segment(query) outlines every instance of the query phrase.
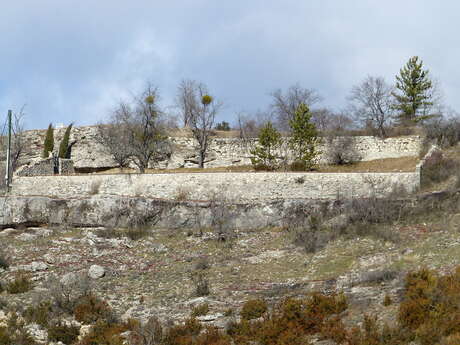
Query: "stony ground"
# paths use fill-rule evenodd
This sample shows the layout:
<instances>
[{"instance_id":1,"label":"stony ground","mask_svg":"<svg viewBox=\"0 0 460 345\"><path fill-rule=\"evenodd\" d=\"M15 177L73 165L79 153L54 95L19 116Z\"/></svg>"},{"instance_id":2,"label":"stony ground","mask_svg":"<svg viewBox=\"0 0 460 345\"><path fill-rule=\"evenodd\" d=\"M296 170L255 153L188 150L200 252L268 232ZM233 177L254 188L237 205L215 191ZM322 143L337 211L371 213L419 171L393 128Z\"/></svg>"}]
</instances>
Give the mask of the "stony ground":
<instances>
[{"instance_id":1,"label":"stony ground","mask_svg":"<svg viewBox=\"0 0 460 345\"><path fill-rule=\"evenodd\" d=\"M231 309L237 310L249 297L261 296L274 303L282 297L303 295L313 290L330 291L344 291L351 303L347 319L351 324L362 321L363 313L373 313L390 322L395 320L396 304L385 307L381 304L386 293L397 302L401 292L403 272L425 266L447 271L460 264L460 214L448 216L425 218L418 222L414 219L412 225L398 224L385 229L398 236L392 242L372 237L338 238L319 251L310 254L292 244L292 234L282 229L266 229L250 232L237 232L234 239L225 242L217 241L212 232L182 231L169 231L158 229L147 229L140 240L132 240L126 237L108 238L105 229L54 229L44 228L6 229L0 232L0 241L11 264L9 270L1 272L1 280L10 280L21 271L28 271L35 283L35 289L24 294L1 296L10 303L30 303L36 294L43 293L44 282L52 275L61 277L70 272L87 274L94 264L103 268L102 277L90 279L97 294L106 299L119 315L125 319L133 317L145 320L152 314L164 319L181 319L188 316L193 306L207 301L211 310L203 319L218 325L226 322L225 312ZM203 297L196 297L196 277L200 272L209 283L210 294ZM121 235L111 231L109 235Z\"/></svg>"}]
</instances>

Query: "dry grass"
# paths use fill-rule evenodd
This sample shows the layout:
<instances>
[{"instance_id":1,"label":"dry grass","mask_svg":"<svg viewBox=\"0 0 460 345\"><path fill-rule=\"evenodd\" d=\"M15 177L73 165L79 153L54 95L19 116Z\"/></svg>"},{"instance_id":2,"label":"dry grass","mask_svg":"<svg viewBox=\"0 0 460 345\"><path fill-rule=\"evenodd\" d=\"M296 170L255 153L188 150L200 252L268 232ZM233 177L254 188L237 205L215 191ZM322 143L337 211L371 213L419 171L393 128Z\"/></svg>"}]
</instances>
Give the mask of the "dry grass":
<instances>
[{"instance_id":1,"label":"dry grass","mask_svg":"<svg viewBox=\"0 0 460 345\"><path fill-rule=\"evenodd\" d=\"M369 161L358 162L353 164L345 165L338 165L322 166L317 172L328 172L335 173L344 172L348 173L365 172L410 172L415 171L415 168L419 160L415 155L411 157L391 158L384 159L380 159Z\"/></svg>"},{"instance_id":2,"label":"dry grass","mask_svg":"<svg viewBox=\"0 0 460 345\"><path fill-rule=\"evenodd\" d=\"M418 157L412 156L413 157L408 157L381 159L356 163L347 165L329 165L321 166L316 170L310 173L346 173L369 172L410 172L415 171L416 164L419 162ZM206 173L237 172L255 172L255 171L252 165L243 165L239 166L220 167L210 168L206 168L202 169L198 168L157 169L147 169L146 173L154 174L175 173ZM99 174L118 174L137 173L136 169L123 169L116 168L97 173Z\"/></svg>"}]
</instances>

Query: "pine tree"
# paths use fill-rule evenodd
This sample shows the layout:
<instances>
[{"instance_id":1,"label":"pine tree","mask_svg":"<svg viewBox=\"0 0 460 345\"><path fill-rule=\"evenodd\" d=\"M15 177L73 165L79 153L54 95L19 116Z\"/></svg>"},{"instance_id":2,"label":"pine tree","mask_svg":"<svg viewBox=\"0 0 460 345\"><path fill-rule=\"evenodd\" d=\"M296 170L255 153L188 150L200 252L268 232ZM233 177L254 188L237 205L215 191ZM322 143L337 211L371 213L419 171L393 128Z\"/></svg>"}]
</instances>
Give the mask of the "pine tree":
<instances>
[{"instance_id":1,"label":"pine tree","mask_svg":"<svg viewBox=\"0 0 460 345\"><path fill-rule=\"evenodd\" d=\"M62 140L60 144L59 151L59 158L70 158L68 155L69 144L70 134L73 124L70 124L67 128L65 132Z\"/></svg>"},{"instance_id":2,"label":"pine tree","mask_svg":"<svg viewBox=\"0 0 460 345\"><path fill-rule=\"evenodd\" d=\"M281 141L281 135L277 129L273 127L272 123L269 120L261 130L258 138L259 142L257 146L253 148L250 152L254 157L250 158L252 163L256 169L272 170L276 169L276 150L280 147Z\"/></svg>"},{"instance_id":3,"label":"pine tree","mask_svg":"<svg viewBox=\"0 0 460 345\"><path fill-rule=\"evenodd\" d=\"M315 164L314 160L320 153L317 149L319 142L318 132L314 123L311 122L312 115L309 108L306 104L301 103L298 107L293 118L289 122L291 130L291 137L289 141L289 145L294 157L294 162L292 167L296 170L311 170Z\"/></svg>"},{"instance_id":4,"label":"pine tree","mask_svg":"<svg viewBox=\"0 0 460 345\"><path fill-rule=\"evenodd\" d=\"M394 108L395 110L399 111L398 119L400 124L405 124L416 123L431 117L427 112L433 104L433 102L431 102L433 85L428 76L429 71L423 69L423 62L416 56L410 58L406 65L401 69L399 75L396 76L396 87L399 91L399 93L394 92L393 95L396 101Z\"/></svg>"},{"instance_id":5,"label":"pine tree","mask_svg":"<svg viewBox=\"0 0 460 345\"><path fill-rule=\"evenodd\" d=\"M54 129L52 125L52 123L50 123L46 133L44 144L44 147L42 155L43 158L48 158L49 156L49 152L52 152L54 148Z\"/></svg>"}]
</instances>

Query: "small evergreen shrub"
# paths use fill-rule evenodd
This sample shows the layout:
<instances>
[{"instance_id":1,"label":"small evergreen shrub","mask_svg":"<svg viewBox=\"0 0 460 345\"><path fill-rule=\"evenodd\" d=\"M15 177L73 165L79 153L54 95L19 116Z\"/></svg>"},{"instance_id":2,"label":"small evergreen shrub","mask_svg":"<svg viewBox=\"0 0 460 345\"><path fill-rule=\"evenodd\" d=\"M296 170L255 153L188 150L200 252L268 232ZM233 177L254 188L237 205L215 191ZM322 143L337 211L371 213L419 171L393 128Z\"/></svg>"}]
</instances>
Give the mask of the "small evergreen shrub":
<instances>
[{"instance_id":1,"label":"small evergreen shrub","mask_svg":"<svg viewBox=\"0 0 460 345\"><path fill-rule=\"evenodd\" d=\"M24 317L27 322L31 323L35 323L43 327L43 328L47 328L49 324L51 317L52 310L52 306L51 302L47 301L43 301L37 304L27 307L24 313Z\"/></svg>"},{"instance_id":2,"label":"small evergreen shrub","mask_svg":"<svg viewBox=\"0 0 460 345\"><path fill-rule=\"evenodd\" d=\"M197 272L192 275L192 280L194 284L195 295L199 297L206 296L208 296L210 293L209 281L206 276L207 275L203 272Z\"/></svg>"},{"instance_id":3,"label":"small evergreen shrub","mask_svg":"<svg viewBox=\"0 0 460 345\"><path fill-rule=\"evenodd\" d=\"M203 303L194 307L192 310L191 315L192 318L200 316L204 316L204 315L208 314L209 310L209 306L207 303Z\"/></svg>"},{"instance_id":4,"label":"small evergreen shrub","mask_svg":"<svg viewBox=\"0 0 460 345\"><path fill-rule=\"evenodd\" d=\"M10 264L8 259L6 255L3 250L0 250L0 268L6 270L9 268Z\"/></svg>"},{"instance_id":5,"label":"small evergreen shrub","mask_svg":"<svg viewBox=\"0 0 460 345\"><path fill-rule=\"evenodd\" d=\"M384 305L382 306L390 306L392 304L392 300L390 296L388 295L390 294L385 294L382 304Z\"/></svg>"},{"instance_id":6,"label":"small evergreen shrub","mask_svg":"<svg viewBox=\"0 0 460 345\"><path fill-rule=\"evenodd\" d=\"M258 145L253 148L250 152L253 156L251 159L252 164L256 170L275 170L277 167L277 152L282 142L281 135L271 122L267 122L265 126L260 130L259 139Z\"/></svg>"},{"instance_id":7,"label":"small evergreen shrub","mask_svg":"<svg viewBox=\"0 0 460 345\"><path fill-rule=\"evenodd\" d=\"M6 291L11 294L15 294L24 293L32 289L33 288L33 284L31 280L25 275L21 274L12 281L7 284L6 287Z\"/></svg>"},{"instance_id":8,"label":"small evergreen shrub","mask_svg":"<svg viewBox=\"0 0 460 345\"><path fill-rule=\"evenodd\" d=\"M48 339L52 341L58 342L59 341L65 344L73 344L78 337L80 331L79 327L75 326L71 326L58 322L48 328Z\"/></svg>"}]
</instances>

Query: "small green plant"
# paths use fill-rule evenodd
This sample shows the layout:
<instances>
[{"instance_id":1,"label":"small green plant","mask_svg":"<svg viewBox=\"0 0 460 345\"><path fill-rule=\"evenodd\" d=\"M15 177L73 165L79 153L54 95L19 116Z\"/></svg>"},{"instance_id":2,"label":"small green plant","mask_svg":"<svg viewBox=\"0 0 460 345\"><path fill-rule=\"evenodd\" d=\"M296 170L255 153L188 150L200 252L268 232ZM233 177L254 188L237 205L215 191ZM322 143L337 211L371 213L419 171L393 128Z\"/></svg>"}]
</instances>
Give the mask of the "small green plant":
<instances>
[{"instance_id":1,"label":"small green plant","mask_svg":"<svg viewBox=\"0 0 460 345\"><path fill-rule=\"evenodd\" d=\"M208 314L209 310L209 306L208 303L204 303L194 307L192 310L191 315L192 318L205 315Z\"/></svg>"},{"instance_id":2,"label":"small green plant","mask_svg":"<svg viewBox=\"0 0 460 345\"><path fill-rule=\"evenodd\" d=\"M254 299L248 301L244 304L240 313L241 318L246 320L250 320L258 318L262 316L266 313L268 309L266 301L262 299Z\"/></svg>"},{"instance_id":3,"label":"small green plant","mask_svg":"<svg viewBox=\"0 0 460 345\"><path fill-rule=\"evenodd\" d=\"M47 301L43 301L35 305L30 306L25 310L24 315L25 320L31 323L35 323L45 328L48 327L51 316L52 310L52 306L51 302Z\"/></svg>"},{"instance_id":4,"label":"small green plant","mask_svg":"<svg viewBox=\"0 0 460 345\"><path fill-rule=\"evenodd\" d=\"M210 293L209 281L205 274L203 271L192 274L192 280L194 284L195 295L199 297L206 296L208 296Z\"/></svg>"},{"instance_id":5,"label":"small green plant","mask_svg":"<svg viewBox=\"0 0 460 345\"><path fill-rule=\"evenodd\" d=\"M48 328L48 339L52 341L58 342L59 341L66 344L70 344L74 343L78 336L80 331L79 328L80 327L67 325L63 323L59 322Z\"/></svg>"},{"instance_id":6,"label":"small green plant","mask_svg":"<svg viewBox=\"0 0 460 345\"><path fill-rule=\"evenodd\" d=\"M0 249L0 268L6 270L8 269L10 265L7 257L3 250Z\"/></svg>"},{"instance_id":7,"label":"small green plant","mask_svg":"<svg viewBox=\"0 0 460 345\"><path fill-rule=\"evenodd\" d=\"M229 308L224 311L224 316L229 317L234 315L234 310L233 308Z\"/></svg>"},{"instance_id":8,"label":"small green plant","mask_svg":"<svg viewBox=\"0 0 460 345\"><path fill-rule=\"evenodd\" d=\"M385 296L382 303L384 307L385 306L388 306L392 304L392 300L390 296L388 295L390 294L385 294Z\"/></svg>"},{"instance_id":9,"label":"small green plant","mask_svg":"<svg viewBox=\"0 0 460 345\"><path fill-rule=\"evenodd\" d=\"M277 167L277 156L276 154L281 144L281 135L271 122L267 122L264 127L260 130L259 139L258 145L253 148L250 152L253 156L251 159L252 164L256 170L275 170Z\"/></svg>"},{"instance_id":10,"label":"small green plant","mask_svg":"<svg viewBox=\"0 0 460 345\"><path fill-rule=\"evenodd\" d=\"M20 275L6 285L6 291L11 294L15 294L24 293L32 289L33 285L32 281L25 275L21 274Z\"/></svg>"},{"instance_id":11,"label":"small green plant","mask_svg":"<svg viewBox=\"0 0 460 345\"><path fill-rule=\"evenodd\" d=\"M53 123L50 123L47 130L45 137L44 146L42 156L44 158L48 158L49 156L49 152L52 152L54 148L54 128L52 124Z\"/></svg>"}]
</instances>

